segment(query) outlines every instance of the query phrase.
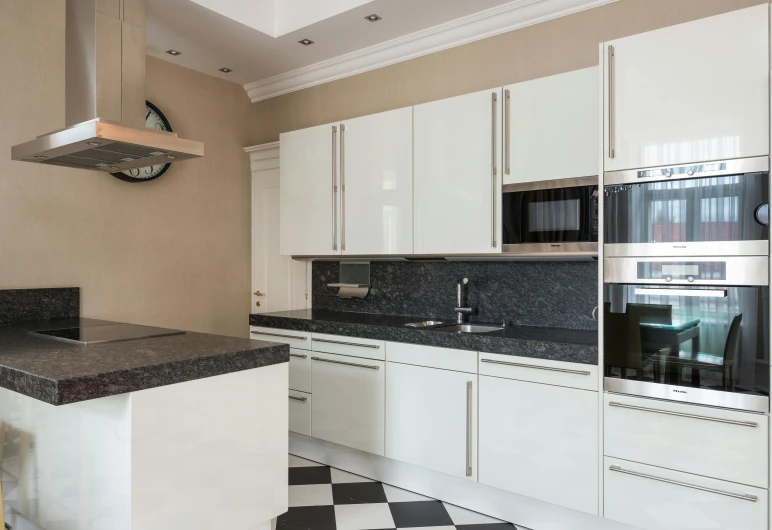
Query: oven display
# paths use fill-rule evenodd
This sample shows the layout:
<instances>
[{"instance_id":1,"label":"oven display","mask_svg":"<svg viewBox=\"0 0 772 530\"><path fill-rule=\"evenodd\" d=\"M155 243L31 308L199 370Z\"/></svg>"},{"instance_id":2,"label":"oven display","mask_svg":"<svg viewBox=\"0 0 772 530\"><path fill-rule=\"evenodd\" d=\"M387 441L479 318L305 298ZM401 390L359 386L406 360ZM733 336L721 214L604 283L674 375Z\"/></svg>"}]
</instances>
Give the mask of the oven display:
<instances>
[{"instance_id":1,"label":"oven display","mask_svg":"<svg viewBox=\"0 0 772 530\"><path fill-rule=\"evenodd\" d=\"M726 280L726 262L659 262L655 261L651 262L643 262L638 262L638 271L637 278L643 280L664 280L668 281L677 280L685 281L704 280Z\"/></svg>"}]
</instances>

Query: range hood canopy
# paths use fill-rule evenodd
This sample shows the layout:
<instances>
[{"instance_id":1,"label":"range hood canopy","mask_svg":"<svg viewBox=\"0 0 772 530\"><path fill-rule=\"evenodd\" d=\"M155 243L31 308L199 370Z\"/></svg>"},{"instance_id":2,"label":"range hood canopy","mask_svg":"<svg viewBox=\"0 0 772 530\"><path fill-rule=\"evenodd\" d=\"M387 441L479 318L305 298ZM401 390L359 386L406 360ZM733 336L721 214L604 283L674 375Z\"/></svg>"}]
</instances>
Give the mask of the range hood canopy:
<instances>
[{"instance_id":1,"label":"range hood canopy","mask_svg":"<svg viewBox=\"0 0 772 530\"><path fill-rule=\"evenodd\" d=\"M12 159L16 160L111 172L116 172L204 156L203 143L180 138L174 133L145 127L145 0L66 0L66 129L39 136L34 140L12 147Z\"/></svg>"}]
</instances>

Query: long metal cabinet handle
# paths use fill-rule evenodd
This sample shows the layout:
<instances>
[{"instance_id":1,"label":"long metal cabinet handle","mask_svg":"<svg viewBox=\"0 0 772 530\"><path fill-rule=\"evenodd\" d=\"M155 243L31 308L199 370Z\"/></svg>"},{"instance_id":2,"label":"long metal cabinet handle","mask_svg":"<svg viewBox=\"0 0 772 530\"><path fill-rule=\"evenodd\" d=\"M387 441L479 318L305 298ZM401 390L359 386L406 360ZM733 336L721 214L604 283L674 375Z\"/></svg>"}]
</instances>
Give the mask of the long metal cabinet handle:
<instances>
[{"instance_id":1,"label":"long metal cabinet handle","mask_svg":"<svg viewBox=\"0 0 772 530\"><path fill-rule=\"evenodd\" d=\"M504 158L504 174L509 175L511 171L510 164L511 141L510 137L511 131L511 118L510 114L511 110L511 95L510 90L506 89L504 93L504 102L505 106L504 113Z\"/></svg>"},{"instance_id":2,"label":"long metal cabinet handle","mask_svg":"<svg viewBox=\"0 0 772 530\"><path fill-rule=\"evenodd\" d=\"M264 335L268 336L286 338L304 340L308 340L308 337L290 335L264 332L253 331L250 333L257 335Z\"/></svg>"},{"instance_id":3,"label":"long metal cabinet handle","mask_svg":"<svg viewBox=\"0 0 772 530\"><path fill-rule=\"evenodd\" d=\"M472 444L473 402L473 382L469 381L466 388L467 392L466 423L466 476L468 477L472 476Z\"/></svg>"},{"instance_id":4,"label":"long metal cabinet handle","mask_svg":"<svg viewBox=\"0 0 772 530\"><path fill-rule=\"evenodd\" d=\"M374 370L378 370L381 368L378 366L369 365L354 363L326 359L318 357L311 357L312 360L317 361L329 363L338 364L349 366L365 368Z\"/></svg>"},{"instance_id":5,"label":"long metal cabinet handle","mask_svg":"<svg viewBox=\"0 0 772 530\"><path fill-rule=\"evenodd\" d=\"M312 338L312 341L326 343L344 345L360 347L376 349L380 349L380 345L375 345L355 343L349 342L337 341L333 340L316 338Z\"/></svg>"},{"instance_id":6,"label":"long metal cabinet handle","mask_svg":"<svg viewBox=\"0 0 772 530\"><path fill-rule=\"evenodd\" d=\"M584 375L591 375L591 371L567 369L534 365L510 362L501 361L489 359L481 359L481 362L486 363L496 364L516 367L529 368L541 370L575 374Z\"/></svg>"},{"instance_id":7,"label":"long metal cabinet handle","mask_svg":"<svg viewBox=\"0 0 772 530\"><path fill-rule=\"evenodd\" d=\"M337 138L338 130L337 126L333 126L332 129L332 204L332 221L333 235L332 250L337 251L337 193L338 189L337 182Z\"/></svg>"},{"instance_id":8,"label":"long metal cabinet handle","mask_svg":"<svg viewBox=\"0 0 772 530\"><path fill-rule=\"evenodd\" d=\"M634 288L634 294L646 296L650 295L669 296L701 297L720 298L726 298L728 291L725 289L712 290L706 289L676 289L654 288Z\"/></svg>"},{"instance_id":9,"label":"long metal cabinet handle","mask_svg":"<svg viewBox=\"0 0 772 530\"><path fill-rule=\"evenodd\" d=\"M497 245L496 238L496 199L497 165L497 151L496 147L497 133L497 113L498 109L497 100L497 93L493 92L492 95L492 126L491 130L492 136L492 145L491 152L492 156L491 160L492 164L491 209L492 214L491 225L491 234L492 246L494 249Z\"/></svg>"},{"instance_id":10,"label":"long metal cabinet handle","mask_svg":"<svg viewBox=\"0 0 772 530\"><path fill-rule=\"evenodd\" d=\"M309 399L306 397L298 397L290 395L289 394L289 399L290 399L302 402L305 402Z\"/></svg>"},{"instance_id":11,"label":"long metal cabinet handle","mask_svg":"<svg viewBox=\"0 0 772 530\"><path fill-rule=\"evenodd\" d=\"M302 359L306 359L308 356L304 354L302 354L290 353L290 357L300 358Z\"/></svg>"},{"instance_id":12,"label":"long metal cabinet handle","mask_svg":"<svg viewBox=\"0 0 772 530\"><path fill-rule=\"evenodd\" d=\"M749 421L743 421L733 420L697 415L644 407L629 405L617 402L609 402L609 406L614 407L636 410L655 413L702 420L715 422L742 426L756 428L758 427L758 423Z\"/></svg>"},{"instance_id":13,"label":"long metal cabinet handle","mask_svg":"<svg viewBox=\"0 0 772 530\"><path fill-rule=\"evenodd\" d=\"M698 490L753 502L758 502L758 497L750 494L739 494L705 487L664 478L652 475L645 474L627 470L615 465L610 465L609 470L611 471L639 477L666 483Z\"/></svg>"},{"instance_id":14,"label":"long metal cabinet handle","mask_svg":"<svg viewBox=\"0 0 772 530\"><path fill-rule=\"evenodd\" d=\"M609 45L608 48L608 142L609 158L615 158L615 140L614 91L614 71L615 51L613 45Z\"/></svg>"},{"instance_id":15,"label":"long metal cabinet handle","mask_svg":"<svg viewBox=\"0 0 772 530\"><path fill-rule=\"evenodd\" d=\"M346 251L346 182L345 171L346 167L345 148L345 132L346 128L345 124L340 124L340 167L341 189L341 250Z\"/></svg>"}]
</instances>

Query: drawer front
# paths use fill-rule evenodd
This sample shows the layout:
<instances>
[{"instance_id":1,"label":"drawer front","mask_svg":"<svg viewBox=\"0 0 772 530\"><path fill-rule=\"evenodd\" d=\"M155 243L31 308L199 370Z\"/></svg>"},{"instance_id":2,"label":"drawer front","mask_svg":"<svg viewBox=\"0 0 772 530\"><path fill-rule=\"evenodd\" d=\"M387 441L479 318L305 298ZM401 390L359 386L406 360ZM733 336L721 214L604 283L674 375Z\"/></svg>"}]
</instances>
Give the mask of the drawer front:
<instances>
[{"instance_id":1,"label":"drawer front","mask_svg":"<svg viewBox=\"0 0 772 530\"><path fill-rule=\"evenodd\" d=\"M767 490L742 485L611 458L604 458L604 514L606 518L650 530L720 529L743 530L767 530Z\"/></svg>"},{"instance_id":2,"label":"drawer front","mask_svg":"<svg viewBox=\"0 0 772 530\"><path fill-rule=\"evenodd\" d=\"M292 348L290 350L289 375L289 389L307 393L312 393L311 380L311 358L312 352L305 350L300 350Z\"/></svg>"},{"instance_id":3,"label":"drawer front","mask_svg":"<svg viewBox=\"0 0 772 530\"><path fill-rule=\"evenodd\" d=\"M504 355L480 352L479 375L484 375L561 386L586 390L598 390L598 369L596 365L590 365Z\"/></svg>"},{"instance_id":4,"label":"drawer front","mask_svg":"<svg viewBox=\"0 0 772 530\"><path fill-rule=\"evenodd\" d=\"M376 340L314 333L311 338L312 349L316 352L321 352L380 360L385 360L385 342Z\"/></svg>"},{"instance_id":5,"label":"drawer front","mask_svg":"<svg viewBox=\"0 0 772 530\"><path fill-rule=\"evenodd\" d=\"M295 432L309 436L311 435L311 419L312 395L307 393L289 390L289 431Z\"/></svg>"},{"instance_id":6,"label":"drawer front","mask_svg":"<svg viewBox=\"0 0 772 530\"><path fill-rule=\"evenodd\" d=\"M287 344L292 348L298 349L311 350L311 333L280 329L251 326L251 338L271 342L275 342Z\"/></svg>"},{"instance_id":7,"label":"drawer front","mask_svg":"<svg viewBox=\"0 0 772 530\"><path fill-rule=\"evenodd\" d=\"M606 456L629 460L675 470L764 488L768 487L768 416L756 414L612 394L604 394L604 451Z\"/></svg>"},{"instance_id":8,"label":"drawer front","mask_svg":"<svg viewBox=\"0 0 772 530\"><path fill-rule=\"evenodd\" d=\"M471 373L477 373L477 352L473 351L444 348L389 342L386 346L386 360L392 362Z\"/></svg>"}]
</instances>

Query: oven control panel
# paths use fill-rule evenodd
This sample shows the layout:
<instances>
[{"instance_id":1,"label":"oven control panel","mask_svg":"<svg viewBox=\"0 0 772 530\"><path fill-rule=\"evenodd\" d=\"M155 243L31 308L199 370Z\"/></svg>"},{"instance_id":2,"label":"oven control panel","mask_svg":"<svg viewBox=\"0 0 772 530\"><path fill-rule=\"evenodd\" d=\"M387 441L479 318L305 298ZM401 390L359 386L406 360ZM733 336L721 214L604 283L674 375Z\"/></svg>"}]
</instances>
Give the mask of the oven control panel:
<instances>
[{"instance_id":1,"label":"oven control panel","mask_svg":"<svg viewBox=\"0 0 772 530\"><path fill-rule=\"evenodd\" d=\"M707 262L703 261L661 262L656 261L646 262L642 261L638 263L638 272L637 276L639 280L663 280L666 282L676 281L680 283L685 282L693 282L697 280L726 280L726 261L717 261Z\"/></svg>"}]
</instances>

